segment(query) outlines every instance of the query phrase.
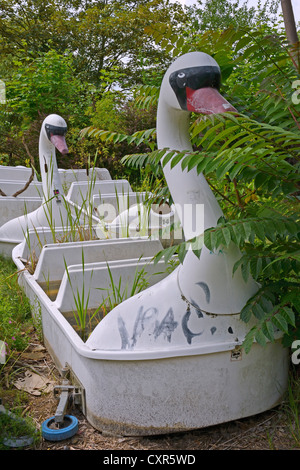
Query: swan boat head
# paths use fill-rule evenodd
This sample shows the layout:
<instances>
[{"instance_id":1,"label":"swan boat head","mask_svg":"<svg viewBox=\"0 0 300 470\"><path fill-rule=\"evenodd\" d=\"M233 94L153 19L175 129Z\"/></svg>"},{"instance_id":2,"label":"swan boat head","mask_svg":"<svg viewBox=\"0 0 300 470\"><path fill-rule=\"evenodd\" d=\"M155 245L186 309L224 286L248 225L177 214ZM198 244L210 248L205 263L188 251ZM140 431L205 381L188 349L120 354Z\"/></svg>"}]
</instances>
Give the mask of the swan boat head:
<instances>
[{"instance_id":1,"label":"swan boat head","mask_svg":"<svg viewBox=\"0 0 300 470\"><path fill-rule=\"evenodd\" d=\"M180 110L204 114L212 114L228 112L236 112L236 110L219 92L221 84L221 70L214 58L203 52L192 52L183 55L174 61L170 66L164 76L161 87L160 99L174 110Z\"/></svg>"},{"instance_id":2,"label":"swan boat head","mask_svg":"<svg viewBox=\"0 0 300 470\"><path fill-rule=\"evenodd\" d=\"M63 192L58 170L56 158L56 149L63 155L69 154L69 151L66 142L65 136L67 132L67 125L65 120L60 116L56 114L51 114L46 117L43 122L41 127L39 143L39 154L41 178L43 183L43 192L44 200L48 200L54 196L57 197Z\"/></svg>"},{"instance_id":3,"label":"swan boat head","mask_svg":"<svg viewBox=\"0 0 300 470\"><path fill-rule=\"evenodd\" d=\"M180 151L192 151L192 146L190 140L190 116L192 112L204 115L238 111L220 94L221 78L221 70L214 58L203 52L194 51L183 55L176 59L167 70L162 81L159 99L157 117L157 140L158 148ZM196 167L189 171L183 170L179 164L172 168L170 161L167 165L163 165L163 170L168 186L178 210L183 213L185 207L194 207L202 205L204 209L205 228L216 225L218 219L222 216L222 212L217 201L203 175L197 173ZM179 215L186 238L192 238L199 233L192 233L188 226L189 222L184 221L184 214Z\"/></svg>"},{"instance_id":4,"label":"swan boat head","mask_svg":"<svg viewBox=\"0 0 300 470\"><path fill-rule=\"evenodd\" d=\"M43 121L41 132L46 134L48 139L63 155L68 153L68 150L65 138L67 131L67 125L65 120L60 116L55 114L51 114Z\"/></svg>"},{"instance_id":5,"label":"swan boat head","mask_svg":"<svg viewBox=\"0 0 300 470\"><path fill-rule=\"evenodd\" d=\"M43 202L41 206L34 211L19 217L10 220L0 227L0 243L8 243L17 244L21 242L29 229L40 227L45 228L49 227L49 218L51 218L53 226L58 226L68 222L68 215L64 204L62 203L63 191L56 160L56 149L63 155L69 153L65 138L67 127L66 121L60 116L56 114L51 114L46 117L43 122L41 127L39 141L39 151L40 173L42 182L43 194Z\"/></svg>"}]
</instances>

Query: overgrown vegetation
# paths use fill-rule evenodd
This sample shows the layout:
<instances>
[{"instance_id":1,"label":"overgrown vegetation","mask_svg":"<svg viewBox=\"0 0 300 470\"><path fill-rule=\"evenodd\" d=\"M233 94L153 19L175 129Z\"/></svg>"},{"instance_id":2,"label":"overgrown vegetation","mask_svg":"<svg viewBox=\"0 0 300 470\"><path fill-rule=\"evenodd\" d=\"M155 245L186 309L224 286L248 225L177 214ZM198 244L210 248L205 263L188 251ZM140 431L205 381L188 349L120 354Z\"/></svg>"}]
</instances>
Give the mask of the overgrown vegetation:
<instances>
[{"instance_id":1,"label":"overgrown vegetation","mask_svg":"<svg viewBox=\"0 0 300 470\"><path fill-rule=\"evenodd\" d=\"M93 63L88 62L89 50L80 49L75 59L73 41L68 49L59 37L55 52L51 40L57 23L50 24L44 15L39 19L47 28L38 27L31 39L23 34L32 31L33 24L26 20L38 14L44 1L37 0L16 10L22 20L19 26L14 19L11 6L3 0L4 21L0 32L5 50L11 54L11 71L4 69L5 57L1 56L1 67L7 86L7 102L0 118L2 129L0 146L3 163L28 163L22 143L37 130L41 117L55 105L67 115L70 124L71 160L62 165L83 167L97 153L95 164L109 168L113 177L124 175L138 188L153 190L156 201L172 201L164 182L162 163L171 160L173 164L203 172L220 203L224 214L218 225L205 233L205 244L210 250L234 242L242 251L242 256L235 268L240 266L245 279L251 275L262 285L259 292L245 307L241 314L243 320L248 321L254 315L259 323L249 333L245 345L248 351L254 339L264 345L266 340L273 340L276 327L284 332L286 346L299 337L299 142L299 48L292 49L286 40L282 23L275 23L278 1L269 1L255 9L226 0L206 2L205 8L201 9L203 1L184 11L177 5L171 5L158 0L153 2L132 1L126 7L117 1L87 2L83 7L70 3L62 19L66 36L74 34L80 43L96 31L101 32L101 42L111 45L111 53L118 60L113 62L106 50L98 51ZM223 77L222 92L238 110L240 115L191 116L192 153L171 154L156 150L155 115L161 78L167 66L175 57L192 50L204 50L215 58L220 65ZM133 44L130 31L124 26L137 11L142 14L137 25L145 41L142 54ZM176 250L182 262L186 251L184 245L169 248L163 255L169 259ZM117 31L108 31L104 21L112 11L118 12L114 20ZM128 64L121 62L125 52L118 41L123 27L123 42L127 44ZM9 44L9 24L22 43ZM187 28L186 12L193 20ZM77 29L79 17L83 23L82 30ZM52 13L54 0L46 9ZM101 65L96 75L95 60ZM154 9L160 16L153 21ZM36 143L36 134L31 143Z\"/></svg>"},{"instance_id":2,"label":"overgrown vegetation","mask_svg":"<svg viewBox=\"0 0 300 470\"><path fill-rule=\"evenodd\" d=\"M240 267L245 280L251 275L260 285L260 289L241 311L241 317L246 323L254 316L257 322L246 337L244 348L249 351L254 340L262 345L274 340L276 329L284 333L283 344L289 348L295 340L300 340L300 299L299 278L300 248L299 210L300 108L299 44L293 48L287 43L282 23L275 17L279 2L270 0L255 10L232 0L210 0L202 10L203 0L185 10L164 0L123 2L117 1L86 1L82 6L76 1L40 0L12 2L0 0L1 17L0 30L0 77L6 85L6 104L0 104L0 164L24 164L29 166L33 156L38 173L37 154L40 125L46 113L59 112L68 120L69 131L67 136L70 150L68 161L59 158L58 165L65 168L84 168L91 159L98 166L108 168L113 178L127 177L135 189L152 190L156 202L172 200L164 181L163 166L170 159L174 165L203 172L222 208L224 214L217 226L206 230L203 243L211 250L234 243L240 248L242 254L233 271ZM161 79L170 62L181 54L195 50L205 51L216 59L222 71L222 94L238 109L239 115L191 116L190 133L194 152L170 152L156 147L155 117ZM0 339L6 342L8 356L26 347L27 333L31 327L28 302L18 287L12 263L0 259ZM168 261L175 252L183 262L186 252L186 243L168 248L158 255ZM291 393L293 419L298 423L298 407ZM299 446L299 428L294 428L295 438Z\"/></svg>"},{"instance_id":3,"label":"overgrown vegetation","mask_svg":"<svg viewBox=\"0 0 300 470\"><path fill-rule=\"evenodd\" d=\"M5 342L6 353L8 357L15 352L20 352L26 348L28 341L28 335L33 326L32 321L29 302L25 295L18 285L17 279L16 268L13 262L10 260L4 259L1 255L0 260L0 295L1 299L0 308L0 340Z\"/></svg>"},{"instance_id":4,"label":"overgrown vegetation","mask_svg":"<svg viewBox=\"0 0 300 470\"><path fill-rule=\"evenodd\" d=\"M31 316L30 307L28 300L17 283L17 275L15 266L11 260L4 259L1 255L0 260L0 296L1 300L0 307L0 359L0 406L2 399L6 413L0 411L0 449L8 449L14 447L23 447L24 443L34 444L39 437L36 428L31 419L22 415L26 406L28 399L26 393L11 386L20 368L18 364L18 360L20 356L28 347L32 338L32 333L39 331L39 325L35 324ZM13 416L7 414L12 412Z\"/></svg>"}]
</instances>

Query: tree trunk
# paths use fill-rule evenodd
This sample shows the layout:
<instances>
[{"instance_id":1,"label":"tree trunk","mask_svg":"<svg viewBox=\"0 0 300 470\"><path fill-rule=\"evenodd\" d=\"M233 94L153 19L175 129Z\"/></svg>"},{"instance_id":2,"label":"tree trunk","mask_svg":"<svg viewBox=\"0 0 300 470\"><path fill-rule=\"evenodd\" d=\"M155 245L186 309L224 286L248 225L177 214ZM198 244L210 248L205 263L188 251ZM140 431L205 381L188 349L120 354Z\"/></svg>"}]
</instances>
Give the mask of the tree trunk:
<instances>
[{"instance_id":1,"label":"tree trunk","mask_svg":"<svg viewBox=\"0 0 300 470\"><path fill-rule=\"evenodd\" d=\"M299 40L297 33L297 31L295 21L292 4L291 5L291 0L281 0L282 11L285 25L286 35L288 40L291 45L295 45Z\"/></svg>"}]
</instances>

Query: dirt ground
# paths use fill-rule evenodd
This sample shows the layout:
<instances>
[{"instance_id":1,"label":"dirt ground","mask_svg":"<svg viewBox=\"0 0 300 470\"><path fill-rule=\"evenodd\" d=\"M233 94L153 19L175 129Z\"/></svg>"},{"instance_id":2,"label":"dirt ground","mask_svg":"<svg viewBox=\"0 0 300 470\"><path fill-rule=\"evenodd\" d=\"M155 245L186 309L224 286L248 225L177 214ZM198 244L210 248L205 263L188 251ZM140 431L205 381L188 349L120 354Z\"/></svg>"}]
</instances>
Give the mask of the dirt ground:
<instances>
[{"instance_id":1,"label":"dirt ground","mask_svg":"<svg viewBox=\"0 0 300 470\"><path fill-rule=\"evenodd\" d=\"M79 409L75 408L69 412L77 417L79 422L79 430L73 437L57 442L48 441L42 438L33 450L86 450L158 451L176 451L223 450L300 450L299 434L294 439L292 429L300 426L287 411L287 404L284 403L276 408L256 416L211 427L188 432L165 435L145 437L135 437L107 436L96 430L89 424ZM53 393L53 385L61 384L61 378L50 356L38 339L34 337L29 347L10 367L6 366L8 372L6 378L2 384L2 400L5 407L11 405L8 391L22 387L25 377L40 376L48 388L37 386L21 392L26 394L26 402L24 406L23 415L29 416L33 419L37 429L40 429L43 422L55 414L58 402Z\"/></svg>"}]
</instances>

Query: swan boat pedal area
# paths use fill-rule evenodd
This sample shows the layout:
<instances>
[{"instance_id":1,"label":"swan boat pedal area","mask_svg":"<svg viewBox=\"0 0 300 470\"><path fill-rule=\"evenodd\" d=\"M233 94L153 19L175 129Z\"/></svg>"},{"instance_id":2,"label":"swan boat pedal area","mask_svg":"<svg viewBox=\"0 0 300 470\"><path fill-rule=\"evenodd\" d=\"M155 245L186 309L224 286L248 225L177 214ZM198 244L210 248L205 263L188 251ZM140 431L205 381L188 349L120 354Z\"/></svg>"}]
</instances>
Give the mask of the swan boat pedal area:
<instances>
[{"instance_id":1,"label":"swan boat pedal area","mask_svg":"<svg viewBox=\"0 0 300 470\"><path fill-rule=\"evenodd\" d=\"M41 315L45 343L59 370L69 370L71 382L80 390L82 410L89 422L98 430L120 435L153 435L201 428L254 415L269 409L280 403L287 388L289 359L287 350L282 347L280 339L263 347L255 343L247 355L240 346L252 325L240 321L240 311L258 288L253 279L244 281L239 270L232 277L232 269L240 254L234 245L213 254L203 246L199 259L192 251L188 251L183 262L168 275L164 265L154 265L151 259L161 249L160 240L146 238L118 238L114 236L92 240L53 244L49 235L49 228L42 216L40 207L35 214L38 230L29 229L32 244L36 243L37 231L43 242L34 274L24 269L24 259L28 259L28 242L22 233L28 229L28 218L19 220L20 230L15 229L16 220L8 222L14 225L13 233L19 233L21 238L12 251L12 258L20 272L19 281L29 298L35 315ZM203 52L191 52L176 59L166 72L161 85L157 116L157 140L159 149L192 150L188 130L190 112L206 114L236 111L219 92L220 82L220 68L213 58ZM116 279L120 277L130 283L140 262L150 278L148 287L118 304L94 327L87 339L80 336L67 319L65 312L74 310L74 288L80 295L89 293L87 310L94 310L104 296L100 289L109 285L109 274ZM204 206L204 229L216 225L222 211L204 176L195 170L183 171L180 166L165 165L163 169L174 202L182 207L200 205ZM66 126L62 119L57 123L51 120L41 139L44 146L40 164L45 170L45 160L52 158L53 169L51 181L43 189L47 199L55 191L51 210L52 218L61 221L65 216L65 210L60 198L62 189L55 165L55 146L66 152L64 141ZM57 282L58 290L55 296L49 296L42 284L42 279ZM180 221L186 239L191 239L190 226L183 217ZM0 228L0 240L9 235L9 225ZM103 195L110 182L103 181L101 189Z\"/></svg>"}]
</instances>

